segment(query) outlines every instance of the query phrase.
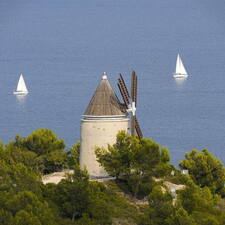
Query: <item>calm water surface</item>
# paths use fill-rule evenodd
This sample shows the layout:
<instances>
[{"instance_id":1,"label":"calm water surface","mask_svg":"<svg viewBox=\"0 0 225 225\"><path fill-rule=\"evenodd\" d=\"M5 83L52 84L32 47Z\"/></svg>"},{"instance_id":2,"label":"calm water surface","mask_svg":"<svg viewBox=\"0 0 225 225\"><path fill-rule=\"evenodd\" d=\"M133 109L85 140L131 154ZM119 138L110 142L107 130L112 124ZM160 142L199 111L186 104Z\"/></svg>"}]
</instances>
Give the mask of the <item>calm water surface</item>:
<instances>
[{"instance_id":1,"label":"calm water surface","mask_svg":"<svg viewBox=\"0 0 225 225\"><path fill-rule=\"evenodd\" d=\"M68 148L79 139L80 119L101 77L102 71L107 71L112 86L116 88L117 73L121 72L126 80L130 80L130 73L132 69L136 70L139 77L138 116L144 135L169 148L171 152L172 162L177 164L178 160L183 158L185 152L189 151L193 148L200 149L205 147L225 162L225 21L225 2L221 0L214 1L208 0L156 0L88 0L77 1L73 0L0 0L0 138L5 143L13 139L16 134L26 136L39 127L52 129L59 137L65 139ZM186 82L177 83L172 76L178 51L180 53L190 75ZM11 93L16 86L20 73L23 73L30 93L24 98L18 98Z\"/></svg>"}]
</instances>

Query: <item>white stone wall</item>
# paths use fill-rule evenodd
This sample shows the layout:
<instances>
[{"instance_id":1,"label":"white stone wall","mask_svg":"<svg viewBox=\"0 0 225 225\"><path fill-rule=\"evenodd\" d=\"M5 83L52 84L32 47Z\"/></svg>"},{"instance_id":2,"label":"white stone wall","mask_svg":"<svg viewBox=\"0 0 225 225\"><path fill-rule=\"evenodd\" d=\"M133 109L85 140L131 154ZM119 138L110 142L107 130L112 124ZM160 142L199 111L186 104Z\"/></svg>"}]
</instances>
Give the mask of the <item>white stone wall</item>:
<instances>
[{"instance_id":1,"label":"white stone wall","mask_svg":"<svg viewBox=\"0 0 225 225\"><path fill-rule=\"evenodd\" d=\"M81 120L81 133L80 131L81 136L80 161L80 166L82 169L86 168L90 175L96 177L102 177L107 176L106 171L101 167L100 167L98 161L97 163L95 152L96 146L101 147L105 147L109 144L111 145L115 143L118 131L123 130L128 131L129 125L129 119L126 117L110 117L106 118L102 117L87 117Z\"/></svg>"}]
</instances>

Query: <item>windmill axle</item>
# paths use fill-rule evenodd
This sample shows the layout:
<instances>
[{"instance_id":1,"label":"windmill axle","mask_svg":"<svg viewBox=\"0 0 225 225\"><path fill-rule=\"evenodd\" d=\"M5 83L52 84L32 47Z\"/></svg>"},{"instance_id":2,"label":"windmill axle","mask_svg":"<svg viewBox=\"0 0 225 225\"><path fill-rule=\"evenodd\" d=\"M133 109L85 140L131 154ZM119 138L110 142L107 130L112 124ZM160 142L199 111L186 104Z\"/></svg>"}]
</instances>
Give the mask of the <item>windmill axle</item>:
<instances>
[{"instance_id":1,"label":"windmill axle","mask_svg":"<svg viewBox=\"0 0 225 225\"><path fill-rule=\"evenodd\" d=\"M136 112L135 102L132 102L132 103L128 105L127 113L128 111L128 113L131 112L134 117Z\"/></svg>"}]
</instances>

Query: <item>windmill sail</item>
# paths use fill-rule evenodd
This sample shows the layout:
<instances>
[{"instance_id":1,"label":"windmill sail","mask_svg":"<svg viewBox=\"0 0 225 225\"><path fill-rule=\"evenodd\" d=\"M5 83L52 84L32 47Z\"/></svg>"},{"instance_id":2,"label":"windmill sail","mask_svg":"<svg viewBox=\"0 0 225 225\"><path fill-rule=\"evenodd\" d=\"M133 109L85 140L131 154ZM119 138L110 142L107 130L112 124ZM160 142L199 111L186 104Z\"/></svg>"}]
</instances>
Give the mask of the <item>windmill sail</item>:
<instances>
[{"instance_id":1,"label":"windmill sail","mask_svg":"<svg viewBox=\"0 0 225 225\"><path fill-rule=\"evenodd\" d=\"M27 94L28 93L28 89L27 88L22 74L21 74L19 79L16 91L14 91L14 94Z\"/></svg>"},{"instance_id":2,"label":"windmill sail","mask_svg":"<svg viewBox=\"0 0 225 225\"><path fill-rule=\"evenodd\" d=\"M181 59L179 55L180 54L178 54L176 62L176 69L174 75L175 78L183 78L188 76L187 72Z\"/></svg>"},{"instance_id":3,"label":"windmill sail","mask_svg":"<svg viewBox=\"0 0 225 225\"><path fill-rule=\"evenodd\" d=\"M127 113L130 113L130 127L131 135L135 135L135 130L136 132L136 133L140 139L144 136L143 135L138 122L136 115L136 111L137 93L137 76L135 72L135 71L132 72L131 81L131 96L129 93L123 78L121 74L120 73L120 77L118 79L118 86L120 91L126 107Z\"/></svg>"}]
</instances>

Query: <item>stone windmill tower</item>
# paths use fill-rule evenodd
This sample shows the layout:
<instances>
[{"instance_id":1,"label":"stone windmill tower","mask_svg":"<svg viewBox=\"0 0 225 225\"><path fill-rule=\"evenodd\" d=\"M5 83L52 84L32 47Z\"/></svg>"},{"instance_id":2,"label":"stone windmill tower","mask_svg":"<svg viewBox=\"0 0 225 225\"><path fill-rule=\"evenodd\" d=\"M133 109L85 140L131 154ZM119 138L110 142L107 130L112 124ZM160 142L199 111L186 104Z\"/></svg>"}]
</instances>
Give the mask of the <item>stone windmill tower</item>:
<instances>
[{"instance_id":1,"label":"stone windmill tower","mask_svg":"<svg viewBox=\"0 0 225 225\"><path fill-rule=\"evenodd\" d=\"M103 168L99 166L99 164L96 159L95 152L96 146L101 147L107 147L108 144L114 144L116 140L116 136L119 130L123 130L128 131L129 127L129 119L126 110L117 97L108 80L106 73L104 73L100 82L85 112L81 121L81 125L80 140L81 144L80 151L80 165L81 169L86 168L89 173L91 177L104 177L108 175Z\"/></svg>"}]
</instances>

